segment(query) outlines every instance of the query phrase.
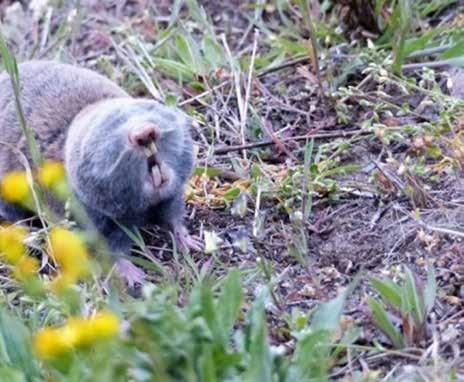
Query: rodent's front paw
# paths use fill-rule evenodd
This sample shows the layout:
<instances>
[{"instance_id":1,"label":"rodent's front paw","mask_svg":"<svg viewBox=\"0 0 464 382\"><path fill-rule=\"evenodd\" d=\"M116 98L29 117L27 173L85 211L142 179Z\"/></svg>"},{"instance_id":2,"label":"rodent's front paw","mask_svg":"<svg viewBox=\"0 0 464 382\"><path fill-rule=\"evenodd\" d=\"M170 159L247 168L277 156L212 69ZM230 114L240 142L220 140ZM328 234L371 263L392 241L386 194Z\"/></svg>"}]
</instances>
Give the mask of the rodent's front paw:
<instances>
[{"instance_id":1,"label":"rodent's front paw","mask_svg":"<svg viewBox=\"0 0 464 382\"><path fill-rule=\"evenodd\" d=\"M145 273L141 269L136 266L129 260L120 257L117 261L117 265L118 271L120 275L124 280L129 288L133 288L137 284L142 284L145 279Z\"/></svg>"},{"instance_id":2,"label":"rodent's front paw","mask_svg":"<svg viewBox=\"0 0 464 382\"><path fill-rule=\"evenodd\" d=\"M182 252L188 252L191 250L198 252L202 252L204 248L204 244L201 239L195 236L190 235L187 229L184 225L180 224L173 227L173 231L176 242L177 245Z\"/></svg>"}]
</instances>

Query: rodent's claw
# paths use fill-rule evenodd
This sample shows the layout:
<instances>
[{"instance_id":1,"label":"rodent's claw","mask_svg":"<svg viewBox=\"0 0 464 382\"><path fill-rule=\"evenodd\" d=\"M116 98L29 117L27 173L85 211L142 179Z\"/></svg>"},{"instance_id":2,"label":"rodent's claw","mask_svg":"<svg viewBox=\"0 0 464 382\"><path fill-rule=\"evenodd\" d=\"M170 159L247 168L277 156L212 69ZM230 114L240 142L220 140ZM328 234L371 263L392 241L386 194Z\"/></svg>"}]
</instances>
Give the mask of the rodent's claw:
<instances>
[{"instance_id":1,"label":"rodent's claw","mask_svg":"<svg viewBox=\"0 0 464 382\"><path fill-rule=\"evenodd\" d=\"M196 236L188 235L185 239L186 243L184 243L185 246L194 251L198 252L202 252L204 248L204 247L203 243L200 238Z\"/></svg>"},{"instance_id":2,"label":"rodent's claw","mask_svg":"<svg viewBox=\"0 0 464 382\"><path fill-rule=\"evenodd\" d=\"M174 227L173 231L176 242L177 245L182 252L188 252L191 250L198 252L202 252L204 248L203 242L198 237L190 235L188 231L185 226L181 225Z\"/></svg>"},{"instance_id":3,"label":"rodent's claw","mask_svg":"<svg viewBox=\"0 0 464 382\"><path fill-rule=\"evenodd\" d=\"M129 288L133 288L135 284L142 284L145 279L146 275L140 268L136 267L133 263L126 259L122 258L117 260L117 265L118 271L120 275L124 280L127 284Z\"/></svg>"}]
</instances>

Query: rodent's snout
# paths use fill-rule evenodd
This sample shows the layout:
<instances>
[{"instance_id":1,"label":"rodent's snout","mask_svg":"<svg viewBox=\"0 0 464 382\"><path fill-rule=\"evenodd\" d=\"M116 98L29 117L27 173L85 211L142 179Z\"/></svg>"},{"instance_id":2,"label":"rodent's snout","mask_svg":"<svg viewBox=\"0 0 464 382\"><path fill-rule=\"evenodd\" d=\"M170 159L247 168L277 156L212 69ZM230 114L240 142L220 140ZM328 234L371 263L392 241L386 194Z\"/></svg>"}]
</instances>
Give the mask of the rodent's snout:
<instances>
[{"instance_id":1,"label":"rodent's snout","mask_svg":"<svg viewBox=\"0 0 464 382\"><path fill-rule=\"evenodd\" d=\"M129 141L135 148L142 149L146 157L148 173L148 178L153 187L159 192L160 188L165 187L166 188L172 177L172 172L160 155L157 145L158 142L161 137L161 130L155 123L146 122L133 128L129 132Z\"/></svg>"},{"instance_id":2,"label":"rodent's snout","mask_svg":"<svg viewBox=\"0 0 464 382\"><path fill-rule=\"evenodd\" d=\"M143 147L147 147L156 142L161 136L161 132L158 126L152 123L145 123L140 126L133 128L129 133L129 142L135 146Z\"/></svg>"}]
</instances>

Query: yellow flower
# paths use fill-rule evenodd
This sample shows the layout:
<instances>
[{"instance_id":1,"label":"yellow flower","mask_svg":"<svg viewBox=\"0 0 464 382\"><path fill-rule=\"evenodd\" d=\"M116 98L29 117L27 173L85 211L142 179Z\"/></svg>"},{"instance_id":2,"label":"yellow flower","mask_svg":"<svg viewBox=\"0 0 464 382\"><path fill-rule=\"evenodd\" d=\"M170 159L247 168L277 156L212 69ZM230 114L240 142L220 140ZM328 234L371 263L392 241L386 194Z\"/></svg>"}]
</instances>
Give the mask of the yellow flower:
<instances>
[{"instance_id":1,"label":"yellow flower","mask_svg":"<svg viewBox=\"0 0 464 382\"><path fill-rule=\"evenodd\" d=\"M95 315L90 321L90 332L93 336L95 340L102 340L109 339L114 337L118 334L119 330L120 324L119 320L117 316L111 312L105 311L107 312L101 312Z\"/></svg>"},{"instance_id":2,"label":"yellow flower","mask_svg":"<svg viewBox=\"0 0 464 382\"><path fill-rule=\"evenodd\" d=\"M30 279L34 275L38 272L39 264L37 259L29 256L22 256L16 265L13 272L16 278L22 281L26 281Z\"/></svg>"},{"instance_id":3,"label":"yellow flower","mask_svg":"<svg viewBox=\"0 0 464 382\"><path fill-rule=\"evenodd\" d=\"M71 318L65 326L75 334L73 345L77 347L85 347L90 346L96 342L113 338L118 334L120 325L118 317L110 312L106 311L98 313L93 317L87 319L77 318Z\"/></svg>"},{"instance_id":4,"label":"yellow flower","mask_svg":"<svg viewBox=\"0 0 464 382\"><path fill-rule=\"evenodd\" d=\"M94 317L86 319L78 317L71 317L66 324L58 328L44 328L37 333L34 339L34 347L38 355L42 358L46 359L55 358L74 348L87 347L92 345L100 341L109 339L118 335L120 324L118 317L109 311L97 313Z\"/></svg>"},{"instance_id":5,"label":"yellow flower","mask_svg":"<svg viewBox=\"0 0 464 382\"><path fill-rule=\"evenodd\" d=\"M49 188L64 180L65 176L65 170L63 164L59 162L55 161L48 161L43 164L38 173L38 177L39 183L45 187Z\"/></svg>"},{"instance_id":6,"label":"yellow flower","mask_svg":"<svg viewBox=\"0 0 464 382\"><path fill-rule=\"evenodd\" d=\"M46 359L51 359L61 355L71 350L73 345L72 344L72 337L70 332L66 334L61 328L44 328L37 333L34 339L34 348L36 352L41 358Z\"/></svg>"},{"instance_id":7,"label":"yellow flower","mask_svg":"<svg viewBox=\"0 0 464 382\"><path fill-rule=\"evenodd\" d=\"M12 225L7 227L0 227L0 253L5 259L8 263L13 264L17 264L26 252L26 246L23 244L27 234L27 230L23 227L17 226Z\"/></svg>"},{"instance_id":8,"label":"yellow flower","mask_svg":"<svg viewBox=\"0 0 464 382\"><path fill-rule=\"evenodd\" d=\"M14 171L5 175L1 181L0 192L3 198L7 201L13 203L25 203L31 198L31 194L28 181L27 176L25 172L18 171Z\"/></svg>"},{"instance_id":9,"label":"yellow flower","mask_svg":"<svg viewBox=\"0 0 464 382\"><path fill-rule=\"evenodd\" d=\"M63 228L53 228L50 234L50 242L51 246L50 251L54 258L62 268L62 274L66 278L62 280L73 282L83 278L89 273L90 267L90 263L88 254L84 244L80 237L76 234Z\"/></svg>"},{"instance_id":10,"label":"yellow flower","mask_svg":"<svg viewBox=\"0 0 464 382\"><path fill-rule=\"evenodd\" d=\"M89 319L86 319L78 317L73 317L68 320L68 322L66 326L71 332L75 334L73 342L73 346L77 347L88 346L94 343L94 338L89 328Z\"/></svg>"}]
</instances>

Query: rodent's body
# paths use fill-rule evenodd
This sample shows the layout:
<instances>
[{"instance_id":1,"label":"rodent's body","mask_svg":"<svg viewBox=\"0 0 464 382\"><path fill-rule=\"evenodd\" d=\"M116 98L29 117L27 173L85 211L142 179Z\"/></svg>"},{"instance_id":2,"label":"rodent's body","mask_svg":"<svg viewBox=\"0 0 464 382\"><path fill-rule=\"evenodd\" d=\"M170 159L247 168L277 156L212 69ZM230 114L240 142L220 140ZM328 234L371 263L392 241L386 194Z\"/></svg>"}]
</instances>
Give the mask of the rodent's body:
<instances>
[{"instance_id":1,"label":"rodent's body","mask_svg":"<svg viewBox=\"0 0 464 382\"><path fill-rule=\"evenodd\" d=\"M192 169L192 142L189 129L192 121L182 112L153 101L132 98L116 84L93 71L60 63L44 61L32 61L20 65L21 102L28 128L33 130L40 149L45 158L64 161L71 187L100 231L106 236L113 251L128 252L131 242L114 221L124 225L141 225L148 222L165 223L173 228L182 227L183 201L183 187ZM22 151L29 158L26 140L21 131L17 115L13 93L9 77L4 72L0 77L0 178L10 171L23 168L17 156L4 142ZM16 219L17 207L0 200L0 216L8 220ZM151 162L147 161L147 147L153 147L154 142L156 154L150 155Z\"/></svg>"},{"instance_id":2,"label":"rodent's body","mask_svg":"<svg viewBox=\"0 0 464 382\"><path fill-rule=\"evenodd\" d=\"M31 61L20 65L21 97L22 106L28 127L34 131L42 153L49 159L64 160L64 145L68 130L75 116L86 107L101 100L119 97L130 97L127 93L111 81L100 75L89 70L59 63L44 61ZM8 76L5 72L0 75L0 140L10 144L27 154L27 144L19 125L11 83ZM5 147L0 147L0 177L13 169L22 169L18 157Z\"/></svg>"}]
</instances>

